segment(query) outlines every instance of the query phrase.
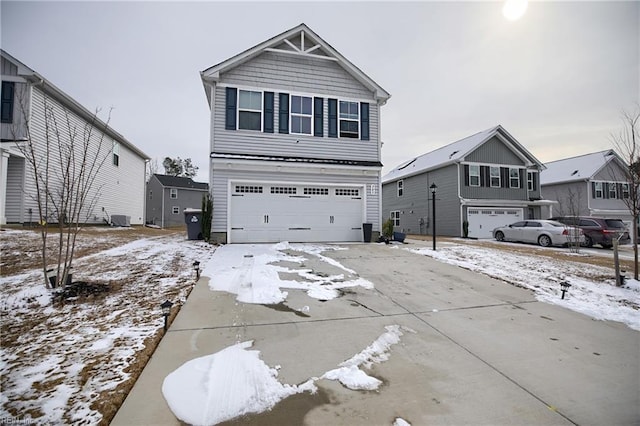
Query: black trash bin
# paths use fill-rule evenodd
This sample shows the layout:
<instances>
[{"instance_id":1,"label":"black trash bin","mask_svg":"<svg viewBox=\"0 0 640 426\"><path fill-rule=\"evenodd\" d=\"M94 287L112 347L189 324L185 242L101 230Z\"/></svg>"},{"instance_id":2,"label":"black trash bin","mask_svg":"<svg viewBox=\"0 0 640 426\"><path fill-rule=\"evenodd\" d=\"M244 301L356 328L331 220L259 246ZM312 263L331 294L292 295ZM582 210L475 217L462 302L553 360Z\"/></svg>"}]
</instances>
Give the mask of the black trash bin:
<instances>
[{"instance_id":1,"label":"black trash bin","mask_svg":"<svg viewBox=\"0 0 640 426\"><path fill-rule=\"evenodd\" d=\"M369 243L371 242L372 234L372 223L364 223L362 224L363 234L363 238L365 243Z\"/></svg>"},{"instance_id":2,"label":"black trash bin","mask_svg":"<svg viewBox=\"0 0 640 426\"><path fill-rule=\"evenodd\" d=\"M185 218L185 222L187 226L187 235L189 240L203 240L202 225L202 213L200 209L184 209Z\"/></svg>"}]
</instances>

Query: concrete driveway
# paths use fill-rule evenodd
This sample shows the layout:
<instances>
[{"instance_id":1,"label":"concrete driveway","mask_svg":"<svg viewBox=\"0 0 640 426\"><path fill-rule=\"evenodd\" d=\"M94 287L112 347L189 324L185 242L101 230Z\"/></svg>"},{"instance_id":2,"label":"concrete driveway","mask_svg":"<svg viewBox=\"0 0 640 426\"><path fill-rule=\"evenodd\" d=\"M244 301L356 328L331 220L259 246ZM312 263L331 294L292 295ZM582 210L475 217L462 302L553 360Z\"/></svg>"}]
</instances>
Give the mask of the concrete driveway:
<instances>
[{"instance_id":1,"label":"concrete driveway","mask_svg":"<svg viewBox=\"0 0 640 426\"><path fill-rule=\"evenodd\" d=\"M324 253L375 284L375 289L351 288L337 299L321 302L298 290L288 290L287 306L309 306L309 317L286 309L235 302L235 295L209 290L206 278L198 283L115 418L112 425L179 425L160 392L164 377L187 361L222 350L239 341L252 340L266 365L281 365L278 378L283 383L295 384L321 375L362 350L384 332L386 326L396 324L410 329L391 350L389 359L372 367L370 374L385 382L378 391L353 391L334 381L318 380L319 392L299 394L280 402L272 411L243 418L229 424L280 425L390 425L399 417L414 425L453 424L521 424L640 425L640 334L620 323L598 321L557 306L537 302L530 291L403 250L377 244L345 245L349 249ZM308 263L332 273L330 265L310 258ZM411 240L413 247L424 244Z\"/></svg>"}]
</instances>

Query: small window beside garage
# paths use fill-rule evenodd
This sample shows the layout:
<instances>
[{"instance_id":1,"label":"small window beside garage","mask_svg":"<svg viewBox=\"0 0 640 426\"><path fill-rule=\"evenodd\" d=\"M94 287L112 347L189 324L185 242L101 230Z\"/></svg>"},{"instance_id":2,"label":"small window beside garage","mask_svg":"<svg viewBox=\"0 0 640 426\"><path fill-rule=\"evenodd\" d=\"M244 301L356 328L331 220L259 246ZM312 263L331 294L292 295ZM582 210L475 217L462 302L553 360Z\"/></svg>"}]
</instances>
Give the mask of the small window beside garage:
<instances>
[{"instance_id":1,"label":"small window beside garage","mask_svg":"<svg viewBox=\"0 0 640 426\"><path fill-rule=\"evenodd\" d=\"M308 188L304 188L303 191L304 195L328 195L329 193L329 189L327 188L310 187Z\"/></svg>"},{"instance_id":2,"label":"small window beside garage","mask_svg":"<svg viewBox=\"0 0 640 426\"><path fill-rule=\"evenodd\" d=\"M297 188L295 187L271 187L270 191L272 195L273 194L296 194L297 192Z\"/></svg>"},{"instance_id":3,"label":"small window beside garage","mask_svg":"<svg viewBox=\"0 0 640 426\"><path fill-rule=\"evenodd\" d=\"M392 221L394 226L400 226L400 211L391 211L390 213L390 217Z\"/></svg>"},{"instance_id":4,"label":"small window beside garage","mask_svg":"<svg viewBox=\"0 0 640 426\"><path fill-rule=\"evenodd\" d=\"M263 193L263 187L261 186L238 185L237 185L235 187L235 192L238 193Z\"/></svg>"},{"instance_id":5,"label":"small window beside garage","mask_svg":"<svg viewBox=\"0 0 640 426\"><path fill-rule=\"evenodd\" d=\"M347 189L339 188L335 190L335 195L338 196L353 196L355 197L359 196L359 190L357 189Z\"/></svg>"},{"instance_id":6,"label":"small window beside garage","mask_svg":"<svg viewBox=\"0 0 640 426\"><path fill-rule=\"evenodd\" d=\"M180 207L178 206L173 206L172 209L172 214L180 214Z\"/></svg>"}]
</instances>

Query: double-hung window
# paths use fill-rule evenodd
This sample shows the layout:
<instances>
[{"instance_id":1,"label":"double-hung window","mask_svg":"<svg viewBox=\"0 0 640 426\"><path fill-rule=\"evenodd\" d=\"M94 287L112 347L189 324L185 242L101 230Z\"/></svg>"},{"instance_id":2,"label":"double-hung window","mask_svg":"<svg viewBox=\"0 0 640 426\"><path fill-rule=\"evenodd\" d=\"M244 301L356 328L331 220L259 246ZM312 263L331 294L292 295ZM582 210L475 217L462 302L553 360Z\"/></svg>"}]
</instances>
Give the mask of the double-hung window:
<instances>
[{"instance_id":1,"label":"double-hung window","mask_svg":"<svg viewBox=\"0 0 640 426\"><path fill-rule=\"evenodd\" d=\"M403 195L403 180L399 180L398 182L397 180L397 193L398 197L404 196Z\"/></svg>"},{"instance_id":2,"label":"double-hung window","mask_svg":"<svg viewBox=\"0 0 640 426\"><path fill-rule=\"evenodd\" d=\"M480 186L480 166L478 165L470 165L469 168L469 185L472 186Z\"/></svg>"},{"instance_id":3,"label":"double-hung window","mask_svg":"<svg viewBox=\"0 0 640 426\"><path fill-rule=\"evenodd\" d=\"M359 129L360 121L359 106L358 102L344 101L339 101L339 136L347 138L359 138Z\"/></svg>"},{"instance_id":4,"label":"double-hung window","mask_svg":"<svg viewBox=\"0 0 640 426\"><path fill-rule=\"evenodd\" d=\"M171 188L170 191L170 199L177 199L178 197L178 189L174 188Z\"/></svg>"},{"instance_id":5,"label":"double-hung window","mask_svg":"<svg viewBox=\"0 0 640 426\"><path fill-rule=\"evenodd\" d=\"M599 199L603 198L603 182L594 182L594 196Z\"/></svg>"},{"instance_id":6,"label":"double-hung window","mask_svg":"<svg viewBox=\"0 0 640 426\"><path fill-rule=\"evenodd\" d=\"M238 128L240 129L262 131L262 93L257 91L239 90L238 115Z\"/></svg>"},{"instance_id":7,"label":"double-hung window","mask_svg":"<svg viewBox=\"0 0 640 426\"><path fill-rule=\"evenodd\" d=\"M391 211L390 214L390 219L392 220L394 228L395 227L400 226L400 211Z\"/></svg>"},{"instance_id":8,"label":"double-hung window","mask_svg":"<svg viewBox=\"0 0 640 426\"><path fill-rule=\"evenodd\" d=\"M291 133L296 134L301 134L312 135L312 121L313 117L312 104L312 98L303 96L292 95L290 98L291 100L290 116L291 124Z\"/></svg>"},{"instance_id":9,"label":"double-hung window","mask_svg":"<svg viewBox=\"0 0 640 426\"><path fill-rule=\"evenodd\" d=\"M519 188L520 186L520 182L519 169L517 168L510 168L509 171L509 184L510 188Z\"/></svg>"},{"instance_id":10,"label":"double-hung window","mask_svg":"<svg viewBox=\"0 0 640 426\"><path fill-rule=\"evenodd\" d=\"M609 198L612 199L616 199L617 197L617 184L614 182L609 182L608 186L609 192Z\"/></svg>"},{"instance_id":11,"label":"double-hung window","mask_svg":"<svg viewBox=\"0 0 640 426\"><path fill-rule=\"evenodd\" d=\"M528 191L533 191L535 190L534 179L534 173L532 172L527 172L527 187Z\"/></svg>"},{"instance_id":12,"label":"double-hung window","mask_svg":"<svg viewBox=\"0 0 640 426\"><path fill-rule=\"evenodd\" d=\"M501 186L500 173L500 167L495 167L491 166L490 169L490 186L493 187L499 188Z\"/></svg>"},{"instance_id":13,"label":"double-hung window","mask_svg":"<svg viewBox=\"0 0 640 426\"><path fill-rule=\"evenodd\" d=\"M113 144L112 149L113 165L115 166L119 166L119 143L118 143L114 141Z\"/></svg>"},{"instance_id":14,"label":"double-hung window","mask_svg":"<svg viewBox=\"0 0 640 426\"><path fill-rule=\"evenodd\" d=\"M623 199L625 199L629 198L630 194L629 193L629 184L627 183L622 183L621 186L621 190L622 194L621 195Z\"/></svg>"}]
</instances>

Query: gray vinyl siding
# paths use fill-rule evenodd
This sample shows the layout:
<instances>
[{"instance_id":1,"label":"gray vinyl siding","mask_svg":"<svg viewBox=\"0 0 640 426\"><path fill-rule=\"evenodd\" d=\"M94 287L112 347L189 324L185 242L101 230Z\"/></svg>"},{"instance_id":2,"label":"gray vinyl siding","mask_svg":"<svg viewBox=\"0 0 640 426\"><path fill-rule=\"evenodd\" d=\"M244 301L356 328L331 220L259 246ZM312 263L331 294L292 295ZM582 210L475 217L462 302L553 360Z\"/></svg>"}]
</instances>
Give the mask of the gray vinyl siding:
<instances>
[{"instance_id":1,"label":"gray vinyl siding","mask_svg":"<svg viewBox=\"0 0 640 426\"><path fill-rule=\"evenodd\" d=\"M6 194L5 215L7 223L22 223L29 220L29 216L24 209L23 202L23 190L25 166L25 159L13 155L8 158ZM37 221L37 214L35 210L31 220Z\"/></svg>"},{"instance_id":2,"label":"gray vinyl siding","mask_svg":"<svg viewBox=\"0 0 640 426\"><path fill-rule=\"evenodd\" d=\"M373 231L378 233L380 229L379 206L379 192L377 188L375 194L371 194L369 185L374 185L379 189L380 174L364 176L360 174L350 175L333 173L329 168L322 172L320 167L317 172L307 172L299 171L283 166L281 171L252 171L235 166L232 170L223 165L212 164L212 180L211 189L213 200L213 210L212 233L227 233L227 214L228 210L227 199L228 182L232 180L289 182L296 183L304 182L329 184L349 184L366 185L366 222L373 224Z\"/></svg>"},{"instance_id":3,"label":"gray vinyl siding","mask_svg":"<svg viewBox=\"0 0 640 426\"><path fill-rule=\"evenodd\" d=\"M112 152L113 140L94 127L91 143L90 156L94 158L105 159L87 198L93 206L88 203L81 215L81 220L85 220L89 223L100 223L109 216L114 214L130 216L132 224L143 224L144 219L145 175L145 160L122 143L119 147L119 166L113 165ZM31 136L43 158L45 154L45 141L46 137L44 111L45 95L39 87L34 87L32 91L32 101ZM37 211L36 193L32 167L28 163L25 178L25 194L23 210L33 209ZM80 143L87 121L71 111L67 110L71 124L80 136L75 143ZM47 102L55 112L58 125L62 127L66 121L62 104L55 99L47 97ZM56 187L56 182L59 182L60 170L55 161L51 161L51 187ZM60 133L62 138L67 138L68 132L63 128ZM57 143L54 137L51 143ZM56 219L49 216L49 220Z\"/></svg>"},{"instance_id":4,"label":"gray vinyl siding","mask_svg":"<svg viewBox=\"0 0 640 426\"><path fill-rule=\"evenodd\" d=\"M493 137L475 150L465 157L465 161L477 163L496 164L514 166L524 166L525 164L521 158L519 157L500 140L496 137Z\"/></svg>"},{"instance_id":5,"label":"gray vinyl siding","mask_svg":"<svg viewBox=\"0 0 640 426\"><path fill-rule=\"evenodd\" d=\"M541 187L540 182L540 173L537 169L536 171L530 169L525 172L525 185L527 185L527 190L528 188L527 176L526 172L532 172L536 175L535 180L535 186L533 191L528 191L528 198L532 200L542 199Z\"/></svg>"},{"instance_id":6,"label":"gray vinyl siding","mask_svg":"<svg viewBox=\"0 0 640 426\"><path fill-rule=\"evenodd\" d=\"M593 181L606 181L627 182L626 171L617 163L619 162L611 161L606 165L597 173L590 179Z\"/></svg>"},{"instance_id":7,"label":"gray vinyl siding","mask_svg":"<svg viewBox=\"0 0 640 426\"><path fill-rule=\"evenodd\" d=\"M389 219L391 211L400 211L400 226L393 228L397 231L413 234L432 234L432 204L430 187L434 182L437 186L436 199L436 235L461 236L460 201L458 193L457 165L451 165L443 168L403 179L404 183L404 194L401 198L397 196L397 181L390 182L383 185L383 220Z\"/></svg>"},{"instance_id":8,"label":"gray vinyl siding","mask_svg":"<svg viewBox=\"0 0 640 426\"><path fill-rule=\"evenodd\" d=\"M550 185L544 185L542 189L542 194L545 199L559 202L552 206L552 216L578 215L582 215L586 216L590 215L588 200L589 195L588 190L589 184L583 180L579 182L565 183Z\"/></svg>"},{"instance_id":9,"label":"gray vinyl siding","mask_svg":"<svg viewBox=\"0 0 640 426\"><path fill-rule=\"evenodd\" d=\"M146 222L160 226L162 225L162 207L163 187L155 176L152 176L147 184L146 199ZM151 191L152 197L148 196Z\"/></svg>"},{"instance_id":10,"label":"gray vinyl siding","mask_svg":"<svg viewBox=\"0 0 640 426\"><path fill-rule=\"evenodd\" d=\"M375 161L379 161L378 138L379 116L379 105L370 102L370 140L366 141L358 139L328 137L328 98L324 96L323 109L323 137L308 135L278 133L279 119L279 98L277 89L264 89L275 90L276 94L274 104L274 133L269 133L247 130L225 130L225 87L217 86L215 96L215 112L212 150L215 152L254 155L268 155L313 158ZM292 94L296 92L286 92Z\"/></svg>"},{"instance_id":11,"label":"gray vinyl siding","mask_svg":"<svg viewBox=\"0 0 640 426\"><path fill-rule=\"evenodd\" d=\"M184 211L186 208L197 209L201 209L202 205L202 196L207 192L202 190L182 188L173 188L177 190L177 198L171 199L170 194L172 187L166 187L163 189L164 193L164 213L165 218L164 223L164 228L169 227L185 225L184 216ZM173 206L179 207L179 214L173 214Z\"/></svg>"},{"instance_id":12,"label":"gray vinyl siding","mask_svg":"<svg viewBox=\"0 0 640 426\"><path fill-rule=\"evenodd\" d=\"M13 112L13 118L12 123L0 123L0 138L3 140L23 140L27 138L26 124L29 113L29 86L25 83L15 82L15 86ZM3 64L5 61L3 57Z\"/></svg>"}]
</instances>

